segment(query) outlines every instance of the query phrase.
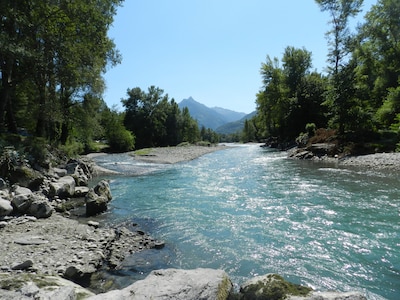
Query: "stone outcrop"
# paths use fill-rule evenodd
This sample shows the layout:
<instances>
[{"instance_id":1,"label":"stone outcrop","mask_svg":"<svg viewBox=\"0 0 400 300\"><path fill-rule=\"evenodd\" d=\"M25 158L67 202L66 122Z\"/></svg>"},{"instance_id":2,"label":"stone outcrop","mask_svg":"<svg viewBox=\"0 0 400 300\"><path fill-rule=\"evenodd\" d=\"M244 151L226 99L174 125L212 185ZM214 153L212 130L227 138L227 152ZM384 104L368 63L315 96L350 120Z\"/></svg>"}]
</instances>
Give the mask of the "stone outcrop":
<instances>
[{"instance_id":1,"label":"stone outcrop","mask_svg":"<svg viewBox=\"0 0 400 300\"><path fill-rule=\"evenodd\" d=\"M235 295L235 299L248 300L267 300L274 299L279 300L283 299L290 300L368 300L365 296L358 292L347 292L343 293L335 292L322 292L314 291L308 287L294 284L285 280L280 276L276 274L268 274L255 277L245 282L240 288L239 293Z\"/></svg>"},{"instance_id":2,"label":"stone outcrop","mask_svg":"<svg viewBox=\"0 0 400 300\"><path fill-rule=\"evenodd\" d=\"M54 197L57 196L62 198L74 196L75 192L75 188L76 184L75 179L71 176L66 175L62 177L55 181L50 183L50 197Z\"/></svg>"},{"instance_id":3,"label":"stone outcrop","mask_svg":"<svg viewBox=\"0 0 400 300\"><path fill-rule=\"evenodd\" d=\"M0 273L0 299L17 300L30 300L34 299L49 300L53 299L64 300L83 299L94 295L92 292L68 280L59 277L47 275L42 275L21 273L17 274Z\"/></svg>"},{"instance_id":4,"label":"stone outcrop","mask_svg":"<svg viewBox=\"0 0 400 300\"><path fill-rule=\"evenodd\" d=\"M223 270L205 269L188 270L169 269L153 271L145 279L136 282L126 288L90 297L87 299L94 300L116 300L143 299L166 300L170 299L173 300L216 299L220 300L227 299L232 289L232 284L228 276Z\"/></svg>"},{"instance_id":5,"label":"stone outcrop","mask_svg":"<svg viewBox=\"0 0 400 300\"><path fill-rule=\"evenodd\" d=\"M284 299L290 296L307 296L313 289L304 286L298 285L285 281L281 276L274 274L266 274L268 275L258 276L253 278L244 283L241 287L240 290L241 299L245 300L256 299L262 300L263 299Z\"/></svg>"},{"instance_id":6,"label":"stone outcrop","mask_svg":"<svg viewBox=\"0 0 400 300\"><path fill-rule=\"evenodd\" d=\"M90 189L85 198L86 206L86 216L93 216L103 212L107 210L109 201L112 199L110 187L106 180L101 180L94 188Z\"/></svg>"}]
</instances>

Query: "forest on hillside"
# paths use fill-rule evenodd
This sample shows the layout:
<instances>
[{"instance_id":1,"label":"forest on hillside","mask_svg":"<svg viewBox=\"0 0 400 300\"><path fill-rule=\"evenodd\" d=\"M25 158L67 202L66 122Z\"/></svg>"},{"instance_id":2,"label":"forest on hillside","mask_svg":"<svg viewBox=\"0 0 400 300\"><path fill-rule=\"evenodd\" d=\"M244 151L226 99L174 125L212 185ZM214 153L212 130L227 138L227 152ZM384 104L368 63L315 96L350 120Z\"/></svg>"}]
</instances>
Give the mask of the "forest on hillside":
<instances>
[{"instance_id":1,"label":"forest on hillside","mask_svg":"<svg viewBox=\"0 0 400 300\"><path fill-rule=\"evenodd\" d=\"M366 14L364 22L358 26L355 33L350 32L349 21L359 13L363 4L363 0L315 0L322 12L330 16L330 29L327 33L329 54L325 73L319 73L312 69L312 53L303 48L299 49L289 46L284 51L282 58L267 57L260 70L263 86L256 96L257 116L251 120L244 132L248 140L272 138L282 144L298 139L305 135L313 136L318 128L324 128L324 133L331 132L325 139L329 137L339 139L343 143L370 144L371 150L393 150L399 140L400 114L400 2L396 0L378 0Z\"/></svg>"},{"instance_id":2,"label":"forest on hillside","mask_svg":"<svg viewBox=\"0 0 400 300\"><path fill-rule=\"evenodd\" d=\"M219 136L210 129L200 128L187 110L180 110L175 100L158 87L150 86L146 92L137 87L127 89L127 99L122 99L123 111L108 107L102 98L105 87L103 75L108 69L122 62L122 57L108 34L118 7L122 5L123 0L54 1L46 0L5 0L0 2L0 148L23 141L39 145L47 144L65 149L69 154L96 151L100 141L105 141L113 151L126 151L136 148L175 145L184 142L219 142ZM287 45L282 58L268 57L261 67L262 88L256 95L257 114L254 118L245 122L243 132L234 134L234 139L246 141L264 141L272 138L282 144L314 135L322 129L330 133L325 139L334 137L345 142L370 143L376 150L394 150L399 139L400 113L400 2L396 0L378 0L367 13L364 21L354 32L349 29L349 21L359 13L363 4L363 0L315 0L321 11L329 16L330 29L327 33L329 54L325 73L314 71L312 64L312 53L305 48L298 49Z\"/></svg>"}]
</instances>

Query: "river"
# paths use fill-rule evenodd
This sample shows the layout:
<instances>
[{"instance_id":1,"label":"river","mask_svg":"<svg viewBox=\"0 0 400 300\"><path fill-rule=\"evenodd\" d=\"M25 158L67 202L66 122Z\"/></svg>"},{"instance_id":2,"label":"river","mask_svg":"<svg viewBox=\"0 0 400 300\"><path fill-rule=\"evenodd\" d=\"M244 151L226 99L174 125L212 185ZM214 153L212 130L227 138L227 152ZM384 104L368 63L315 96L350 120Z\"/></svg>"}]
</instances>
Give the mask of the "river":
<instances>
[{"instance_id":1,"label":"river","mask_svg":"<svg viewBox=\"0 0 400 300\"><path fill-rule=\"evenodd\" d=\"M95 162L104 167L120 171L122 175L110 176L113 199L110 210L105 216L106 222L113 224L128 220L137 224L155 238L165 241L166 245L163 250L152 250L133 255L125 260L123 269L112 274L122 287L144 277L153 269L174 267L187 269L200 267L221 268L228 273L236 287L252 276L275 272L292 282L309 286L317 290L360 291L366 294L369 299L399 299L400 291L400 177L395 173L382 173L354 168L339 168L332 164L286 159L286 152L277 152L254 145L242 145L211 153L189 162L167 165L141 163L126 155L120 154L97 157Z\"/></svg>"}]
</instances>

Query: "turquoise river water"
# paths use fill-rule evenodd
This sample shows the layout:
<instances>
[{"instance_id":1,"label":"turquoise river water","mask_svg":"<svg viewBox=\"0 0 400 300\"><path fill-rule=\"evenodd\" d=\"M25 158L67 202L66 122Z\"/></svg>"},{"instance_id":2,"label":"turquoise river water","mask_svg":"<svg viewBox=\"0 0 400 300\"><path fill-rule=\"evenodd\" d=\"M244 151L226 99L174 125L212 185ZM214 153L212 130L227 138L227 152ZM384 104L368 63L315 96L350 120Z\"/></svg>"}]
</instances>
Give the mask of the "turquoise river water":
<instances>
[{"instance_id":1,"label":"turquoise river water","mask_svg":"<svg viewBox=\"0 0 400 300\"><path fill-rule=\"evenodd\" d=\"M95 159L99 165L122 172L122 176L109 176L113 197L110 210L104 217L106 222L116 224L127 221L137 224L155 238L165 241L166 245L162 250L149 250L126 258L123 269L112 274L122 287L144 277L153 269L174 267L187 269L201 267L220 268L225 270L237 287L249 277L270 273L278 273L290 281L310 286L316 290L361 291L370 299L400 299L400 179L398 173L352 168L339 168L335 165L287 159L285 152L277 152L254 145L232 147L205 155L192 161L169 165L141 163L124 154L102 156Z\"/></svg>"}]
</instances>

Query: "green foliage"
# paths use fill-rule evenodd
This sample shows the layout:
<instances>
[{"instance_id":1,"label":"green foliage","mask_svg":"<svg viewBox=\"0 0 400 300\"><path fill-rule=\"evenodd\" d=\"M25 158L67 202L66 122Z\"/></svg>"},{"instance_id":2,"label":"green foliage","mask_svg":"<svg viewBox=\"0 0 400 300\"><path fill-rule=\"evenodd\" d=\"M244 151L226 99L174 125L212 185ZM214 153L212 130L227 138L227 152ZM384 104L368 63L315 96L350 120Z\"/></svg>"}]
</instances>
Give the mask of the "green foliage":
<instances>
[{"instance_id":1,"label":"green foliage","mask_svg":"<svg viewBox=\"0 0 400 300\"><path fill-rule=\"evenodd\" d=\"M127 129L131 131L136 137L136 148L176 145L183 141L194 143L200 139L200 134L197 122L191 117L187 108L180 110L174 99L169 100L168 94L164 95L164 91L157 87L151 85L146 92L137 87L127 90L128 98L122 100L125 111L124 123ZM211 136L210 138L216 139Z\"/></svg>"},{"instance_id":2,"label":"green foliage","mask_svg":"<svg viewBox=\"0 0 400 300\"><path fill-rule=\"evenodd\" d=\"M283 141L293 139L298 136L307 123L314 123L321 127L325 126L324 110L320 105L325 101L326 83L326 79L319 74L309 71L311 67L311 53L303 49L296 49L292 47L287 47L283 59L282 57L283 68L279 67L279 62L277 58L273 60L268 57L266 63L262 64L261 71L264 85L262 90L257 95L257 106L258 114L253 123L256 130L254 136L261 137L274 136Z\"/></svg>"},{"instance_id":3,"label":"green foliage","mask_svg":"<svg viewBox=\"0 0 400 300\"><path fill-rule=\"evenodd\" d=\"M133 135L121 125L121 126L114 127L109 133L108 140L110 148L112 151L121 152L126 152L132 150L134 147L135 140Z\"/></svg>"},{"instance_id":4,"label":"green foliage","mask_svg":"<svg viewBox=\"0 0 400 300\"><path fill-rule=\"evenodd\" d=\"M311 66L311 54L304 49L286 48L282 60L282 67L277 58L271 59L267 56L267 60L261 67L263 87L257 95L256 101L258 114L253 123L256 129L256 137L260 139L272 137L279 142L296 139L302 143L311 137L311 132L303 133L299 131L309 123L314 123L316 128L327 128L336 132L338 141L349 146L341 146L353 149L358 148L381 150L394 148L395 139L380 139L380 130L394 129L398 132L400 108L400 42L400 2L395 0L379 0L366 15L365 23L358 27L356 34L351 34L348 21L360 11L363 0L342 1L338 0L316 0L322 11L329 13L331 30L327 32L328 40L328 76L309 71ZM317 129L315 140L323 140Z\"/></svg>"},{"instance_id":5,"label":"green foliage","mask_svg":"<svg viewBox=\"0 0 400 300\"><path fill-rule=\"evenodd\" d=\"M315 123L307 123L305 127L306 132L309 136L313 136L314 135L316 130L316 126Z\"/></svg>"},{"instance_id":6,"label":"green foliage","mask_svg":"<svg viewBox=\"0 0 400 300\"><path fill-rule=\"evenodd\" d=\"M120 114L115 110L106 109L103 111L102 122L106 131L105 135L109 146L111 151L122 152L126 152L134 149L135 145L135 136L129 131L125 128L123 124L124 114Z\"/></svg>"},{"instance_id":7,"label":"green foliage","mask_svg":"<svg viewBox=\"0 0 400 300\"><path fill-rule=\"evenodd\" d=\"M28 1L24 0L18 1L6 0L0 2L1 15L0 21L0 131L17 133L20 128L25 128L29 134L45 138L51 142L69 143L75 139L89 149L94 134L97 130L95 109L92 104L88 106L86 102L94 102L87 97L98 98L104 90L104 83L101 76L108 66L114 65L121 60L112 40L108 36L108 30L113 20L117 6L121 5L122 0L78 1Z\"/></svg>"}]
</instances>

